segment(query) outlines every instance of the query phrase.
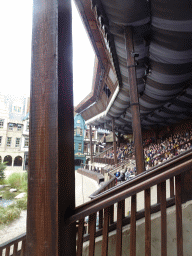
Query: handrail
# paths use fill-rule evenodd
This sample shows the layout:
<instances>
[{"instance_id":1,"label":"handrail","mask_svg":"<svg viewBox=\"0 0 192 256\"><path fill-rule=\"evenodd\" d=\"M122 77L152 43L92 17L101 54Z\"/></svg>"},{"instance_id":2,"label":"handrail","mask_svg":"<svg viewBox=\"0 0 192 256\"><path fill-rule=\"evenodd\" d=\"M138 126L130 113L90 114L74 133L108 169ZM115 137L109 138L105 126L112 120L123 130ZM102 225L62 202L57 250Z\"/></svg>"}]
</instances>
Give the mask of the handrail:
<instances>
[{"instance_id":1,"label":"handrail","mask_svg":"<svg viewBox=\"0 0 192 256\"><path fill-rule=\"evenodd\" d=\"M121 201L128 197L133 195L141 191L157 184L163 181L181 173L190 170L192 166L192 161L191 159L192 155L192 151L178 159L174 159L174 161L154 170L149 172L144 175L137 177L129 182L125 182L122 186L117 186L113 188L108 191L101 194L96 198L78 207L74 210L74 214L65 222L69 224L79 219L82 219L87 216L109 206L113 204ZM175 167L175 163L178 165Z\"/></svg>"},{"instance_id":2,"label":"handrail","mask_svg":"<svg viewBox=\"0 0 192 256\"><path fill-rule=\"evenodd\" d=\"M98 157L100 155L113 148L113 146L112 146L108 148L102 152L101 152L98 154L93 157Z\"/></svg>"},{"instance_id":3,"label":"handrail","mask_svg":"<svg viewBox=\"0 0 192 256\"><path fill-rule=\"evenodd\" d=\"M21 252L21 255L25 256L25 248L26 236L26 232L12 239L7 241L4 243L0 245L0 254L1 256L4 249L8 250L9 251L10 251L10 247L14 245L14 253L17 252ZM21 242L22 242L22 246L21 250L18 250L18 243ZM6 255L8 255L10 254L7 254L7 251L6 251Z\"/></svg>"},{"instance_id":4,"label":"handrail","mask_svg":"<svg viewBox=\"0 0 192 256\"><path fill-rule=\"evenodd\" d=\"M110 184L111 186L110 188L114 186L114 183L116 178L114 177L108 181L104 182L104 184L98 189L89 196L89 198L93 199L102 192L108 189L109 189Z\"/></svg>"}]
</instances>

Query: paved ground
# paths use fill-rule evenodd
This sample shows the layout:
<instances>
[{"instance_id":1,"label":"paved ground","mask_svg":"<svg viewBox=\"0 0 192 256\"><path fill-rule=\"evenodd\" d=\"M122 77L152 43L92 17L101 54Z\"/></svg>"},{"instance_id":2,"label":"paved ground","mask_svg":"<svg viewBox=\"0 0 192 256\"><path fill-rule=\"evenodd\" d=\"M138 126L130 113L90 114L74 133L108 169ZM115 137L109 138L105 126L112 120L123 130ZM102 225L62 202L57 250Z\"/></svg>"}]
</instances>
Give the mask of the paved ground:
<instances>
[{"instance_id":1,"label":"paved ground","mask_svg":"<svg viewBox=\"0 0 192 256\"><path fill-rule=\"evenodd\" d=\"M76 206L81 205L81 204L90 200L89 197L93 192L99 188L99 186L96 181L75 172L76 186ZM0 244L1 244L11 239L20 235L21 234L26 232L26 221L27 211L22 211L20 218L16 220L9 225L0 230Z\"/></svg>"}]
</instances>

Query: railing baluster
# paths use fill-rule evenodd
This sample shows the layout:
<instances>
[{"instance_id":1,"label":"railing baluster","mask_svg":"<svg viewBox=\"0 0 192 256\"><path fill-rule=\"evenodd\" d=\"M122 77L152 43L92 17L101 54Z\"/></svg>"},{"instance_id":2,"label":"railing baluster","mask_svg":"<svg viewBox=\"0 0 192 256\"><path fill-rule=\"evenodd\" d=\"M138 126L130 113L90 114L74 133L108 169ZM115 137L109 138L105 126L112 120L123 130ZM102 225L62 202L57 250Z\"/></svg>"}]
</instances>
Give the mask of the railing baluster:
<instances>
[{"instance_id":1,"label":"railing baluster","mask_svg":"<svg viewBox=\"0 0 192 256\"><path fill-rule=\"evenodd\" d=\"M100 230L103 226L103 209L99 211L99 228Z\"/></svg>"},{"instance_id":2,"label":"railing baluster","mask_svg":"<svg viewBox=\"0 0 192 256\"><path fill-rule=\"evenodd\" d=\"M125 200L118 202L117 215L117 225L116 242L116 256L121 256L122 254L122 227L123 211L123 201Z\"/></svg>"},{"instance_id":3,"label":"railing baluster","mask_svg":"<svg viewBox=\"0 0 192 256\"><path fill-rule=\"evenodd\" d=\"M161 256L167 256L167 231L166 210L166 181L165 181L161 183Z\"/></svg>"},{"instance_id":4,"label":"railing baluster","mask_svg":"<svg viewBox=\"0 0 192 256\"><path fill-rule=\"evenodd\" d=\"M174 177L170 178L170 197L173 198L174 196L174 178L172 178Z\"/></svg>"},{"instance_id":5,"label":"railing baluster","mask_svg":"<svg viewBox=\"0 0 192 256\"><path fill-rule=\"evenodd\" d=\"M145 256L151 256L151 221L150 204L150 188L149 188L145 190Z\"/></svg>"},{"instance_id":6,"label":"railing baluster","mask_svg":"<svg viewBox=\"0 0 192 256\"><path fill-rule=\"evenodd\" d=\"M183 256L183 242L182 225L182 213L181 190L181 174L175 177L176 189L175 201L176 203L176 222L177 240L177 255L179 256Z\"/></svg>"},{"instance_id":7,"label":"railing baluster","mask_svg":"<svg viewBox=\"0 0 192 256\"><path fill-rule=\"evenodd\" d=\"M120 201L122 202L122 218L125 218L125 200Z\"/></svg>"},{"instance_id":8,"label":"railing baluster","mask_svg":"<svg viewBox=\"0 0 192 256\"><path fill-rule=\"evenodd\" d=\"M89 218L89 223L90 237L89 252L89 256L94 256L95 246L95 240L96 224L96 213L94 213L90 215Z\"/></svg>"},{"instance_id":9,"label":"railing baluster","mask_svg":"<svg viewBox=\"0 0 192 256\"><path fill-rule=\"evenodd\" d=\"M130 240L130 256L136 256L136 195L133 195L131 198L131 223Z\"/></svg>"},{"instance_id":10,"label":"railing baluster","mask_svg":"<svg viewBox=\"0 0 192 256\"><path fill-rule=\"evenodd\" d=\"M21 255L21 256L25 256L26 250L26 239L22 241Z\"/></svg>"},{"instance_id":11,"label":"railing baluster","mask_svg":"<svg viewBox=\"0 0 192 256\"><path fill-rule=\"evenodd\" d=\"M82 220L79 220L78 233L77 249L77 254L75 255L80 256L82 255L82 253L83 240L84 226L84 219L80 219Z\"/></svg>"},{"instance_id":12,"label":"railing baluster","mask_svg":"<svg viewBox=\"0 0 192 256\"><path fill-rule=\"evenodd\" d=\"M16 242L15 244L14 242L14 247L13 256L16 256L18 251L18 242Z\"/></svg>"},{"instance_id":13,"label":"railing baluster","mask_svg":"<svg viewBox=\"0 0 192 256\"><path fill-rule=\"evenodd\" d=\"M160 203L161 187L161 184L157 184L157 203Z\"/></svg>"},{"instance_id":14,"label":"railing baluster","mask_svg":"<svg viewBox=\"0 0 192 256\"><path fill-rule=\"evenodd\" d=\"M110 224L113 224L114 222L114 205L111 205L110 208Z\"/></svg>"},{"instance_id":15,"label":"railing baluster","mask_svg":"<svg viewBox=\"0 0 192 256\"><path fill-rule=\"evenodd\" d=\"M108 207L104 209L104 221L103 234L102 249L102 256L107 256L108 254L108 237L109 221L109 207Z\"/></svg>"},{"instance_id":16,"label":"railing baluster","mask_svg":"<svg viewBox=\"0 0 192 256\"><path fill-rule=\"evenodd\" d=\"M6 247L6 256L9 256L10 254L10 246Z\"/></svg>"},{"instance_id":17,"label":"railing baluster","mask_svg":"<svg viewBox=\"0 0 192 256\"><path fill-rule=\"evenodd\" d=\"M0 256L2 256L3 251L4 250L0 249Z\"/></svg>"}]
</instances>

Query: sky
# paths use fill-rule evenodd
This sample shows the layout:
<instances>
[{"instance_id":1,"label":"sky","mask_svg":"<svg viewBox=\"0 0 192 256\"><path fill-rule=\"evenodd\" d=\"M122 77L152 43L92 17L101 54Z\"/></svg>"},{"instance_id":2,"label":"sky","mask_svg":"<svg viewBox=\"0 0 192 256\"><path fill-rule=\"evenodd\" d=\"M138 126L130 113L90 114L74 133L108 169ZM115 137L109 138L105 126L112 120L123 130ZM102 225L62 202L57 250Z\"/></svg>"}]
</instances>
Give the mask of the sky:
<instances>
[{"instance_id":1,"label":"sky","mask_svg":"<svg viewBox=\"0 0 192 256\"><path fill-rule=\"evenodd\" d=\"M11 0L7 1L1 1L0 6L0 29L1 33L0 48L0 94L30 95L30 83L31 79L30 75L31 59L31 45L32 23L32 10L33 0ZM82 23L75 5L72 0L73 18L73 76L74 106L75 106L88 95L91 90L93 73L94 59L95 55L90 42L87 36L87 34Z\"/></svg>"}]
</instances>

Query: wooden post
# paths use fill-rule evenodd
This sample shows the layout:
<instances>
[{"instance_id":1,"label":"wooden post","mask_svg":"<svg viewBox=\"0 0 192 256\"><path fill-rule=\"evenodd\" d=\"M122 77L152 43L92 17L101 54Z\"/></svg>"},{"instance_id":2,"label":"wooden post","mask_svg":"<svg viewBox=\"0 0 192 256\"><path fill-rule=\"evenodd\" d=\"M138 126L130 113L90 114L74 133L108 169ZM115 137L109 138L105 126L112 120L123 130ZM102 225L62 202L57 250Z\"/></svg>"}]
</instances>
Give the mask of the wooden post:
<instances>
[{"instance_id":1,"label":"wooden post","mask_svg":"<svg viewBox=\"0 0 192 256\"><path fill-rule=\"evenodd\" d=\"M144 157L142 140L141 125L140 120L139 105L138 94L136 78L135 62L134 53L133 37L132 32L132 28L130 27L126 27L125 32L126 47L127 55L127 62L129 79L130 91L130 101L132 117L132 126L134 141L135 148L136 166L137 172L138 174L143 172L144 170L145 172Z\"/></svg>"},{"instance_id":2,"label":"wooden post","mask_svg":"<svg viewBox=\"0 0 192 256\"><path fill-rule=\"evenodd\" d=\"M91 161L91 165L93 162L93 153L92 140L92 127L90 124L90 147Z\"/></svg>"},{"instance_id":3,"label":"wooden post","mask_svg":"<svg viewBox=\"0 0 192 256\"><path fill-rule=\"evenodd\" d=\"M72 215L72 213L75 208L75 179L74 170L73 105L72 74L72 28L71 5L71 1L39 0L33 0L33 18L32 51L31 92L30 97L30 133L29 156L28 189L27 232L27 243L26 241L27 256L36 255L52 256L65 255L75 255L76 251L76 240L75 223L69 226L65 226L65 220Z\"/></svg>"},{"instance_id":4,"label":"wooden post","mask_svg":"<svg viewBox=\"0 0 192 256\"><path fill-rule=\"evenodd\" d=\"M112 126L113 138L113 142L114 156L114 164L117 164L117 157L116 150L117 152L116 145L116 139L114 125L114 117L112 120Z\"/></svg>"}]
</instances>

